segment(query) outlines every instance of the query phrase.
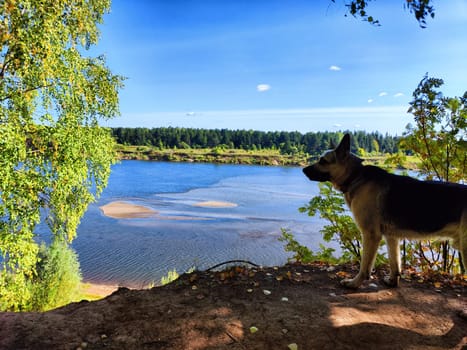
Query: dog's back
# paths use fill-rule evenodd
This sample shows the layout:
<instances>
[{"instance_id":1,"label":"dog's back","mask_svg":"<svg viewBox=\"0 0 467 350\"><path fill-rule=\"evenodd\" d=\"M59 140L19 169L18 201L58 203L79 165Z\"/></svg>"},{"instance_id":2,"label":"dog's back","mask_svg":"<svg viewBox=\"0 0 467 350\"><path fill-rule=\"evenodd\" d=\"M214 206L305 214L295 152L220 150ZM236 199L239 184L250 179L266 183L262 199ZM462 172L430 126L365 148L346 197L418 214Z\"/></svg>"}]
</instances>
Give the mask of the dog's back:
<instances>
[{"instance_id":1,"label":"dog's back","mask_svg":"<svg viewBox=\"0 0 467 350\"><path fill-rule=\"evenodd\" d=\"M361 176L364 182L371 182L377 184L381 188L380 213L385 221L390 222L400 229L424 233L436 233L451 223L460 223L463 215L467 215L467 186L459 184L431 181L422 181L406 176L391 174L382 169L372 166L363 166Z\"/></svg>"}]
</instances>

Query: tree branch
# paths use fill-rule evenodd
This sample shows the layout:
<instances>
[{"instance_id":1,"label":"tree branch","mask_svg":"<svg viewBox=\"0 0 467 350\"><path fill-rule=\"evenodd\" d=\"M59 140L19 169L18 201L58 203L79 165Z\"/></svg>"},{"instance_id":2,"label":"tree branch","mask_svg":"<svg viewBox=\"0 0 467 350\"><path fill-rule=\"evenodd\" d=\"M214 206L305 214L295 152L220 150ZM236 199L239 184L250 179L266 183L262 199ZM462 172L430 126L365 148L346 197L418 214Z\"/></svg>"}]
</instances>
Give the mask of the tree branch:
<instances>
[{"instance_id":1,"label":"tree branch","mask_svg":"<svg viewBox=\"0 0 467 350\"><path fill-rule=\"evenodd\" d=\"M48 87L52 86L52 84L46 84L48 85L43 85L35 87L32 87L19 92L19 94L26 94L26 93L42 89ZM0 103L5 101L13 97L17 92L14 92L2 98L0 98Z\"/></svg>"}]
</instances>

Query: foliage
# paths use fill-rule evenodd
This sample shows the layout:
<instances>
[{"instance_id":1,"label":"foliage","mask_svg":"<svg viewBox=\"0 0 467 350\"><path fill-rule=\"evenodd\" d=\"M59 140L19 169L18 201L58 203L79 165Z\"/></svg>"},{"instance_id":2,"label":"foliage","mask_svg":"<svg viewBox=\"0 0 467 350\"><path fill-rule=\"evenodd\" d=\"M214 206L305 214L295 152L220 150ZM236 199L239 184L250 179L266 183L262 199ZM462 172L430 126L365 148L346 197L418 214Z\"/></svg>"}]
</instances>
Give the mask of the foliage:
<instances>
[{"instance_id":1,"label":"foliage","mask_svg":"<svg viewBox=\"0 0 467 350\"><path fill-rule=\"evenodd\" d=\"M122 78L112 74L106 66L104 57L91 57L83 55L91 45L96 44L99 36L98 24L102 22L104 13L109 10L110 0L90 0L85 2L45 0L24 0L20 2L5 0L0 5L0 153L0 265L0 299L7 302L2 303L2 309L24 309L31 297L28 286L37 276L35 269L39 258L39 248L35 235L35 227L41 222L46 222L54 237L69 243L75 236L78 224L89 203L99 195L107 182L114 156L114 142L108 130L98 127L98 120L112 117L118 113L118 90L122 85Z\"/></svg>"},{"instance_id":2,"label":"foliage","mask_svg":"<svg viewBox=\"0 0 467 350\"><path fill-rule=\"evenodd\" d=\"M420 172L429 179L435 178L439 180L455 182L467 179L467 91L460 97L444 97L441 92L437 90L443 83L442 79L430 78L426 75L421 81L413 94L413 100L410 104L409 112L414 115L415 125L408 125L401 141L401 148L417 153L421 160Z\"/></svg>"},{"instance_id":3,"label":"foliage","mask_svg":"<svg viewBox=\"0 0 467 350\"><path fill-rule=\"evenodd\" d=\"M300 244L294 237L292 233L288 230L281 228L281 237L277 238L281 242L285 242L285 246L284 248L286 252L292 252L295 254L288 260L293 260L297 262L306 263L311 263L317 261L324 261L334 263L338 261L333 255L334 249L324 247L324 245L320 244L320 251L316 254L312 252L309 248Z\"/></svg>"},{"instance_id":4,"label":"foliage","mask_svg":"<svg viewBox=\"0 0 467 350\"><path fill-rule=\"evenodd\" d=\"M162 128L113 128L112 132L118 144L141 146L151 145L158 148L181 149L196 148L210 148L218 152L227 149L262 150L266 149L279 150L281 154L287 154L294 155L307 153L313 155L317 155L329 148L330 143L337 143L342 136L341 132L310 132L306 133L278 131L270 132L247 130L209 129L201 129L170 127ZM356 151L359 146L368 153L376 151L386 153L397 153L398 137L383 135L377 132L369 133L360 131L352 133L352 148Z\"/></svg>"},{"instance_id":5,"label":"foliage","mask_svg":"<svg viewBox=\"0 0 467 350\"><path fill-rule=\"evenodd\" d=\"M346 213L344 197L339 192L333 189L331 184L327 182L325 183L319 183L320 194L314 197L310 200L309 204L303 207L299 208L299 212L306 213L310 216L314 216L318 214L322 218L326 220L329 224L324 226L320 231L323 235L323 239L327 242L335 240L340 244L344 256L353 260L359 260L361 247L361 234L351 216Z\"/></svg>"},{"instance_id":6,"label":"foliage","mask_svg":"<svg viewBox=\"0 0 467 350\"><path fill-rule=\"evenodd\" d=\"M43 311L64 305L76 300L81 296L81 274L77 255L67 243L57 238L48 248L45 244L41 245L39 256L39 262L37 268L37 274L32 285L33 291L31 310Z\"/></svg>"},{"instance_id":7,"label":"foliage","mask_svg":"<svg viewBox=\"0 0 467 350\"><path fill-rule=\"evenodd\" d=\"M457 259L455 257L456 255L454 249L448 249L446 257L444 255L444 246L447 242L439 241L432 241L426 240L424 241L403 241L402 257L404 265L414 267L420 271L427 272L431 271L456 272L460 272L460 266Z\"/></svg>"},{"instance_id":8,"label":"foliage","mask_svg":"<svg viewBox=\"0 0 467 350\"><path fill-rule=\"evenodd\" d=\"M334 249L320 245L320 251L316 254L306 247L299 244L290 232L282 229L282 236L279 240L286 243L285 250L295 252L293 259L304 262L312 262L317 260L329 262L359 261L361 253L361 233L351 217L345 208L345 202L341 193L333 189L330 183L327 182L319 184L320 191L319 195L312 198L307 206L299 208L299 212L306 213L310 216L320 215L320 218L325 219L329 224L324 226L320 231L325 242L336 241L340 244L342 254L338 259L333 255ZM377 253L376 265L386 262L385 254Z\"/></svg>"},{"instance_id":9,"label":"foliage","mask_svg":"<svg viewBox=\"0 0 467 350\"><path fill-rule=\"evenodd\" d=\"M426 74L414 92L412 101L409 110L414 116L415 125L408 125L400 143L401 148L415 153L421 159L420 170L421 175L429 179L435 179L440 181L461 182L467 180L467 92L461 97L444 97L439 89L443 84L443 79L429 78ZM446 272L458 267L454 259L455 253L449 244L449 240L439 244L428 241L423 244L419 243L413 243L417 247L412 249L415 259L419 259L420 263L430 268L439 268Z\"/></svg>"},{"instance_id":10,"label":"foliage","mask_svg":"<svg viewBox=\"0 0 467 350\"><path fill-rule=\"evenodd\" d=\"M161 285L165 285L170 283L178 279L179 278L179 274L177 273L176 269L172 270L169 270L167 276L162 276L161 281Z\"/></svg>"},{"instance_id":11,"label":"foliage","mask_svg":"<svg viewBox=\"0 0 467 350\"><path fill-rule=\"evenodd\" d=\"M429 17L434 18L435 14L434 7L430 4L432 4L432 0L406 0L404 6L404 7L408 9L410 13L413 13L417 21L422 28L426 28L426 18ZM367 13L368 3L372 0L353 0L346 4L346 5L350 14L355 17L359 17L373 25L379 26L380 22L372 16ZM335 2L335 0L330 1Z\"/></svg>"}]
</instances>

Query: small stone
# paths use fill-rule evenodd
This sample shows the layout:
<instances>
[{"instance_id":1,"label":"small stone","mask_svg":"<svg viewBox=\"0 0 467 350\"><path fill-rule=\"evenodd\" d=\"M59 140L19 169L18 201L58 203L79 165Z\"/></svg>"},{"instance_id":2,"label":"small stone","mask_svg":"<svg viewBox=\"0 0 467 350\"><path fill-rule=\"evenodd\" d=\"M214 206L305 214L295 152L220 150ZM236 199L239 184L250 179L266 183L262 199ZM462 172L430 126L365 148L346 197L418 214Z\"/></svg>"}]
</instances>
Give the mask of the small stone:
<instances>
[{"instance_id":1,"label":"small stone","mask_svg":"<svg viewBox=\"0 0 467 350\"><path fill-rule=\"evenodd\" d=\"M251 289L247 289L248 294L249 293L252 293L253 291L253 289L249 288Z\"/></svg>"},{"instance_id":2,"label":"small stone","mask_svg":"<svg viewBox=\"0 0 467 350\"><path fill-rule=\"evenodd\" d=\"M376 288L374 289L378 288L378 285L374 283L370 283L368 286L371 288Z\"/></svg>"},{"instance_id":3,"label":"small stone","mask_svg":"<svg viewBox=\"0 0 467 350\"><path fill-rule=\"evenodd\" d=\"M88 348L86 347L88 346L87 342L82 342L80 346L82 349Z\"/></svg>"},{"instance_id":4,"label":"small stone","mask_svg":"<svg viewBox=\"0 0 467 350\"><path fill-rule=\"evenodd\" d=\"M293 350L298 350L298 345L296 343L292 343L288 345L288 349Z\"/></svg>"},{"instance_id":5,"label":"small stone","mask_svg":"<svg viewBox=\"0 0 467 350\"><path fill-rule=\"evenodd\" d=\"M271 295L271 291L267 290L263 290L264 295L268 295L266 296Z\"/></svg>"},{"instance_id":6,"label":"small stone","mask_svg":"<svg viewBox=\"0 0 467 350\"><path fill-rule=\"evenodd\" d=\"M288 332L288 330L284 328L283 327L282 332L283 334L287 334Z\"/></svg>"},{"instance_id":7,"label":"small stone","mask_svg":"<svg viewBox=\"0 0 467 350\"><path fill-rule=\"evenodd\" d=\"M325 270L328 272L332 272L336 270L335 266L330 266Z\"/></svg>"},{"instance_id":8,"label":"small stone","mask_svg":"<svg viewBox=\"0 0 467 350\"><path fill-rule=\"evenodd\" d=\"M281 301L286 302L290 301L289 300L287 297L283 297L282 296Z\"/></svg>"},{"instance_id":9,"label":"small stone","mask_svg":"<svg viewBox=\"0 0 467 350\"><path fill-rule=\"evenodd\" d=\"M101 337L102 340L107 339L107 335L106 334L102 334Z\"/></svg>"},{"instance_id":10,"label":"small stone","mask_svg":"<svg viewBox=\"0 0 467 350\"><path fill-rule=\"evenodd\" d=\"M192 288L192 290L196 290L199 288L195 285L193 285Z\"/></svg>"},{"instance_id":11,"label":"small stone","mask_svg":"<svg viewBox=\"0 0 467 350\"><path fill-rule=\"evenodd\" d=\"M328 296L335 297L336 297L336 293L332 292L328 294L330 295Z\"/></svg>"}]
</instances>

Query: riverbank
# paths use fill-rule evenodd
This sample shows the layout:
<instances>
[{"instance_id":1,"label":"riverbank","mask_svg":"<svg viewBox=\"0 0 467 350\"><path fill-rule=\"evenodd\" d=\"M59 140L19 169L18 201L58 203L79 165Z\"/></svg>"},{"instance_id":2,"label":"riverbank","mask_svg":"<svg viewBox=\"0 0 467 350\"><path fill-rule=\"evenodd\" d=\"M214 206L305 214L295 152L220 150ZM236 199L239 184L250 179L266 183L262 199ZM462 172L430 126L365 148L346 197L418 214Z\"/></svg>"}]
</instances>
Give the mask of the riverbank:
<instances>
[{"instance_id":1,"label":"riverbank","mask_svg":"<svg viewBox=\"0 0 467 350\"><path fill-rule=\"evenodd\" d=\"M259 150L251 151L240 149L223 149L219 148L209 149L159 149L148 146L130 146L118 145L117 150L118 158L122 160L148 160L161 161L184 162L197 162L227 164L237 164L295 166L304 166L308 161L308 155L303 154L291 155L287 155L281 154L279 150Z\"/></svg>"},{"instance_id":2,"label":"riverbank","mask_svg":"<svg viewBox=\"0 0 467 350\"><path fill-rule=\"evenodd\" d=\"M198 162L207 163L230 164L262 165L279 166L305 166L310 163L311 155L302 153L294 154L283 154L278 150L270 149L254 150L232 149L215 148L211 149L160 149L148 146L139 146L117 145L117 152L119 160L147 160L160 161L183 162ZM366 163L382 167L387 167L385 162L392 155L386 154L381 155L372 155L363 157ZM407 155L405 163L394 166L400 169L414 170L418 170L419 160L415 157Z\"/></svg>"},{"instance_id":3,"label":"riverbank","mask_svg":"<svg viewBox=\"0 0 467 350\"><path fill-rule=\"evenodd\" d=\"M400 288L387 288L382 281L384 270L358 290L348 290L340 285L339 280L355 272L352 266L329 266L317 263L308 265L295 264L267 268L235 266L222 271L198 271L183 275L176 281L165 286L144 290L131 290L124 288L99 301L73 303L58 309L43 313L0 313L0 349L168 349L175 350L198 349L330 349L410 349L414 350L435 349L464 349L467 345L467 323L463 309L465 305L465 283L441 275L434 281L420 281L420 277L402 278Z\"/></svg>"}]
</instances>

